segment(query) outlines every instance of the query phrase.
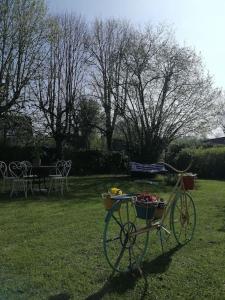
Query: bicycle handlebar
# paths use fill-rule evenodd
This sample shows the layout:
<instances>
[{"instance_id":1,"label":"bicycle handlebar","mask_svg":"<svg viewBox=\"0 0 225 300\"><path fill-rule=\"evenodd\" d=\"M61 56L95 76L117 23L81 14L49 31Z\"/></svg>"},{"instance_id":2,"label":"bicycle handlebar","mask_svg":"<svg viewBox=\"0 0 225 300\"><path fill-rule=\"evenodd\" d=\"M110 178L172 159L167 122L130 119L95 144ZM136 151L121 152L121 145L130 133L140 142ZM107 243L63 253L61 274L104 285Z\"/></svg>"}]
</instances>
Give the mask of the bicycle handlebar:
<instances>
[{"instance_id":1,"label":"bicycle handlebar","mask_svg":"<svg viewBox=\"0 0 225 300\"><path fill-rule=\"evenodd\" d=\"M185 170L179 170L175 168L169 164L164 162L159 162L159 163L163 164L168 167L170 168L177 173L182 173L180 174L185 173L190 169L190 168L192 164L192 161L191 161Z\"/></svg>"}]
</instances>

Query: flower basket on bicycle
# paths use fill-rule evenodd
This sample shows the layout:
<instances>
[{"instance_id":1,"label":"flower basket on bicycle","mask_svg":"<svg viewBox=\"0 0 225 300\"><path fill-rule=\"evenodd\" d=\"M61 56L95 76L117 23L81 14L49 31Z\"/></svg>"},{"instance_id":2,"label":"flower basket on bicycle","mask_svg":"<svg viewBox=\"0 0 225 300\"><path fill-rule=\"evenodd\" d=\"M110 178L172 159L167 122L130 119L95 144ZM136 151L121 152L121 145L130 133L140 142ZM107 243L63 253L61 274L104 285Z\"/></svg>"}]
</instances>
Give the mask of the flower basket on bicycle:
<instances>
[{"instance_id":1,"label":"flower basket on bicycle","mask_svg":"<svg viewBox=\"0 0 225 300\"><path fill-rule=\"evenodd\" d=\"M105 210L109 211L110 210L115 206L115 211L119 210L120 208L120 203L115 199L113 199L113 195L109 193L104 193L102 194L103 204L105 208Z\"/></svg>"},{"instance_id":2,"label":"flower basket on bicycle","mask_svg":"<svg viewBox=\"0 0 225 300\"><path fill-rule=\"evenodd\" d=\"M111 188L109 192L108 193L104 193L102 194L103 204L106 210L110 210L116 202L116 200L112 198L114 197L112 196L122 195L122 191L120 189L116 188ZM119 208L119 203L118 206L117 211Z\"/></svg>"},{"instance_id":3,"label":"flower basket on bicycle","mask_svg":"<svg viewBox=\"0 0 225 300\"><path fill-rule=\"evenodd\" d=\"M156 207L156 204L154 203L148 203L136 202L135 204L137 215L138 218L143 219L152 219L154 216L155 211Z\"/></svg>"},{"instance_id":4,"label":"flower basket on bicycle","mask_svg":"<svg viewBox=\"0 0 225 300\"><path fill-rule=\"evenodd\" d=\"M165 206L166 206L164 201L160 200L159 198L154 195L144 194L142 194L137 196L137 200L135 201L135 205L137 216L138 218L143 219L158 219L162 217L164 210Z\"/></svg>"},{"instance_id":5,"label":"flower basket on bicycle","mask_svg":"<svg viewBox=\"0 0 225 300\"><path fill-rule=\"evenodd\" d=\"M160 203L159 201L158 204L155 210L154 215L154 219L161 219L165 210L166 206L166 202L165 202L161 200L160 199Z\"/></svg>"},{"instance_id":6,"label":"flower basket on bicycle","mask_svg":"<svg viewBox=\"0 0 225 300\"><path fill-rule=\"evenodd\" d=\"M194 188L194 176L192 175L184 175L182 178L182 180L183 186L185 190L193 190Z\"/></svg>"}]
</instances>

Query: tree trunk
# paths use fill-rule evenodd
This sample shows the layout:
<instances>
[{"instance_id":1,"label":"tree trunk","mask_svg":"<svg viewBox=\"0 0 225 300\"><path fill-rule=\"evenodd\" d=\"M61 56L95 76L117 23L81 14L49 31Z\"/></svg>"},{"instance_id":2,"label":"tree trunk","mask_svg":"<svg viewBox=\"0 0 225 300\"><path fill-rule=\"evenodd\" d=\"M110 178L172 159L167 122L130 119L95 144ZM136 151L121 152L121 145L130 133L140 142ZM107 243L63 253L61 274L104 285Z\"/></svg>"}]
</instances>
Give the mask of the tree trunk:
<instances>
[{"instance_id":1,"label":"tree trunk","mask_svg":"<svg viewBox=\"0 0 225 300\"><path fill-rule=\"evenodd\" d=\"M62 156L63 144L62 146L63 142L62 139L58 138L56 140L55 138L56 148L56 159L60 160L61 158L62 160Z\"/></svg>"},{"instance_id":2,"label":"tree trunk","mask_svg":"<svg viewBox=\"0 0 225 300\"><path fill-rule=\"evenodd\" d=\"M112 149L112 141L113 131L107 131L106 134L107 149L107 151L111 151Z\"/></svg>"},{"instance_id":3,"label":"tree trunk","mask_svg":"<svg viewBox=\"0 0 225 300\"><path fill-rule=\"evenodd\" d=\"M162 152L161 149L158 148L153 145L147 145L149 146L145 146L142 150L141 157L141 162L144 163L157 163L159 160L160 156Z\"/></svg>"},{"instance_id":4,"label":"tree trunk","mask_svg":"<svg viewBox=\"0 0 225 300\"><path fill-rule=\"evenodd\" d=\"M166 145L165 141L158 137L151 138L147 136L144 144L142 147L141 152L141 156L140 158L142 163L157 163L159 160L162 153L166 146Z\"/></svg>"}]
</instances>

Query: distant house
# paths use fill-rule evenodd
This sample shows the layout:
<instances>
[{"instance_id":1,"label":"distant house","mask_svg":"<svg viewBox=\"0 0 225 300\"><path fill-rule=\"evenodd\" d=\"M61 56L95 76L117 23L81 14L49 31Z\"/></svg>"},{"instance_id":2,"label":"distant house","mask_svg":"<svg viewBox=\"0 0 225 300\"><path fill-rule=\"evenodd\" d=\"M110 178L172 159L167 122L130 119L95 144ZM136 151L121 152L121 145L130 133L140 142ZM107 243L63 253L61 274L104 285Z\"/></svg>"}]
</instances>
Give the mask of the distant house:
<instances>
[{"instance_id":1,"label":"distant house","mask_svg":"<svg viewBox=\"0 0 225 300\"><path fill-rule=\"evenodd\" d=\"M11 115L3 116L0 120L0 142L4 144L7 144L13 146L20 146L27 145L32 142L33 135L32 122L31 118L25 115L20 114L9 114Z\"/></svg>"},{"instance_id":2,"label":"distant house","mask_svg":"<svg viewBox=\"0 0 225 300\"><path fill-rule=\"evenodd\" d=\"M225 145L225 137L218 137L220 138L216 138L204 140L205 145L206 144L213 145Z\"/></svg>"}]
</instances>

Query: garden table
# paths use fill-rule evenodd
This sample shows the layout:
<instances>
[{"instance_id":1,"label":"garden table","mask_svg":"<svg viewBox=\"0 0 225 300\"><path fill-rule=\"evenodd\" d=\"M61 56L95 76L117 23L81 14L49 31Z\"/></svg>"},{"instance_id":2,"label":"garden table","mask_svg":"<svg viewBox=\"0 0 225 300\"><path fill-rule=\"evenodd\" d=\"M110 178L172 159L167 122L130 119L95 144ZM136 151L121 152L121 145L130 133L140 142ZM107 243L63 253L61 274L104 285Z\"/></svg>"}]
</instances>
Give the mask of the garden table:
<instances>
[{"instance_id":1,"label":"garden table","mask_svg":"<svg viewBox=\"0 0 225 300\"><path fill-rule=\"evenodd\" d=\"M43 182L44 188L46 191L47 189L46 182L46 178L50 177L49 176L49 175L56 174L56 165L45 165L35 166L36 165L32 166L32 174L37 176L34 179L33 183L35 183L35 179L39 180L37 182L39 187L39 191L41 191L41 182Z\"/></svg>"}]
</instances>

